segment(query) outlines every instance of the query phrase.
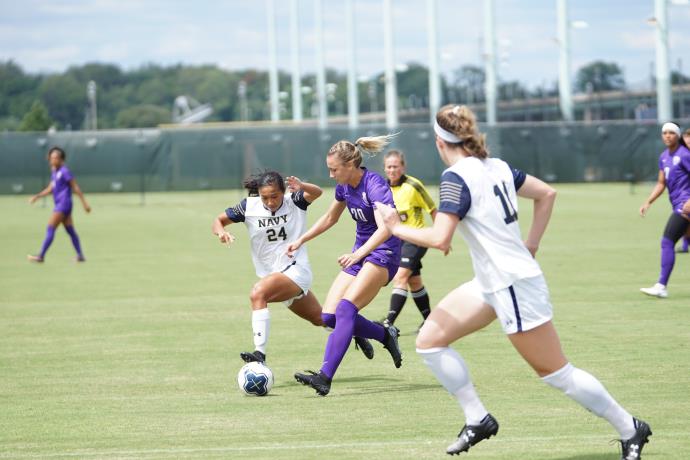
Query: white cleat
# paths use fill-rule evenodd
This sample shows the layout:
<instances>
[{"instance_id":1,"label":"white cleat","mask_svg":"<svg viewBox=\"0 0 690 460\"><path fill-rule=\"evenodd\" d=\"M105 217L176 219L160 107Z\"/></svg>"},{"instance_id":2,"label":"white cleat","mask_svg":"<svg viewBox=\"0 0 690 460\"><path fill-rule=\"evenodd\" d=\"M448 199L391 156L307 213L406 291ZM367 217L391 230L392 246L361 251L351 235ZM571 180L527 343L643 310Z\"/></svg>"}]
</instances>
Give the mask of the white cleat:
<instances>
[{"instance_id":1,"label":"white cleat","mask_svg":"<svg viewBox=\"0 0 690 460\"><path fill-rule=\"evenodd\" d=\"M651 296L662 298L668 298L668 293L666 288L667 287L657 282L655 285L649 288L641 288L640 291L645 294Z\"/></svg>"}]
</instances>

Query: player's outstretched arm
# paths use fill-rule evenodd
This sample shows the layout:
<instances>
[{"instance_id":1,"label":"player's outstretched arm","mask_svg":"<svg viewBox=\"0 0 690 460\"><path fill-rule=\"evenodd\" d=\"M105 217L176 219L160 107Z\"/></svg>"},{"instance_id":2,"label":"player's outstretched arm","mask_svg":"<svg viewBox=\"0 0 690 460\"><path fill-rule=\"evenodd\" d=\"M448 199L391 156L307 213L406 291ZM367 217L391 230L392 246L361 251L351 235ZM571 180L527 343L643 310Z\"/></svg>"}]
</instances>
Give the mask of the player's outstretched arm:
<instances>
[{"instance_id":1,"label":"player's outstretched arm","mask_svg":"<svg viewBox=\"0 0 690 460\"><path fill-rule=\"evenodd\" d=\"M29 199L29 203L32 204L36 202L39 198L49 195L52 191L52 183L40 192L35 195L34 195Z\"/></svg>"},{"instance_id":2,"label":"player's outstretched arm","mask_svg":"<svg viewBox=\"0 0 690 460\"><path fill-rule=\"evenodd\" d=\"M322 195L323 190L319 187L317 185L302 181L295 176L288 176L286 179L287 185L290 192L294 193L300 190L304 191L304 197L307 202L311 203Z\"/></svg>"},{"instance_id":3,"label":"player's outstretched arm","mask_svg":"<svg viewBox=\"0 0 690 460\"><path fill-rule=\"evenodd\" d=\"M312 225L312 227L296 240L289 244L286 251L288 255L292 255L300 246L326 231L334 225L339 219L346 206L344 201L333 200L327 211Z\"/></svg>"},{"instance_id":4,"label":"player's outstretched arm","mask_svg":"<svg viewBox=\"0 0 690 460\"><path fill-rule=\"evenodd\" d=\"M640 208L638 213L644 218L648 210L651 205L664 191L666 185L664 172L660 170L658 174L658 179L652 191L647 199Z\"/></svg>"},{"instance_id":5,"label":"player's outstretched arm","mask_svg":"<svg viewBox=\"0 0 690 460\"><path fill-rule=\"evenodd\" d=\"M534 204L533 220L525 244L533 257L537 251L542 237L550 220L557 192L554 188L537 178L528 174L524 182L517 192L519 196L533 200Z\"/></svg>"},{"instance_id":6,"label":"player's outstretched arm","mask_svg":"<svg viewBox=\"0 0 690 460\"><path fill-rule=\"evenodd\" d=\"M213 234L219 238L220 243L225 244L230 244L235 241L235 237L226 231L225 227L233 223L233 221L227 217L226 213L220 213L213 222L212 226L212 230Z\"/></svg>"},{"instance_id":7,"label":"player's outstretched arm","mask_svg":"<svg viewBox=\"0 0 690 460\"><path fill-rule=\"evenodd\" d=\"M73 192L74 193L78 196L82 204L82 205L87 213L90 213L91 209L90 205L88 204L82 191L77 183L75 179L71 179L70 182L70 186Z\"/></svg>"},{"instance_id":8,"label":"player's outstretched arm","mask_svg":"<svg viewBox=\"0 0 690 460\"><path fill-rule=\"evenodd\" d=\"M380 213L386 227L391 230L392 234L404 240L420 246L431 248L435 248L447 253L450 248L453 234L458 224L459 220L457 215L442 212L437 212L432 227L418 228L413 228L402 224L396 210L390 206L376 202L377 212Z\"/></svg>"}]
</instances>

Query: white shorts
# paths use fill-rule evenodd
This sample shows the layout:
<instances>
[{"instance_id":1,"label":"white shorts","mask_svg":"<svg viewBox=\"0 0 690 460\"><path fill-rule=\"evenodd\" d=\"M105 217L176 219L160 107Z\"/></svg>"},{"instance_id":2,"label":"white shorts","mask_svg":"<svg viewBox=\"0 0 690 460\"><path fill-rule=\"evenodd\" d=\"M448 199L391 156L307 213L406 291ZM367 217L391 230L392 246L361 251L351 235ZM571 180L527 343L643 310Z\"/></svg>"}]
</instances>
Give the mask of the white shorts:
<instances>
[{"instance_id":1,"label":"white shorts","mask_svg":"<svg viewBox=\"0 0 690 460\"><path fill-rule=\"evenodd\" d=\"M517 281L510 287L491 293L481 292L478 283L473 280L463 285L472 290L489 305L493 308L506 335L533 329L551 320L553 316L553 309L550 301L548 288L543 275L534 277L521 279Z\"/></svg>"},{"instance_id":2,"label":"white shorts","mask_svg":"<svg viewBox=\"0 0 690 460\"><path fill-rule=\"evenodd\" d=\"M301 265L294 263L281 272L289 278L299 286L302 292L299 295L287 300L283 302L286 307L289 307L294 301L302 298L306 295L310 288L312 283L313 277L310 267Z\"/></svg>"}]
</instances>

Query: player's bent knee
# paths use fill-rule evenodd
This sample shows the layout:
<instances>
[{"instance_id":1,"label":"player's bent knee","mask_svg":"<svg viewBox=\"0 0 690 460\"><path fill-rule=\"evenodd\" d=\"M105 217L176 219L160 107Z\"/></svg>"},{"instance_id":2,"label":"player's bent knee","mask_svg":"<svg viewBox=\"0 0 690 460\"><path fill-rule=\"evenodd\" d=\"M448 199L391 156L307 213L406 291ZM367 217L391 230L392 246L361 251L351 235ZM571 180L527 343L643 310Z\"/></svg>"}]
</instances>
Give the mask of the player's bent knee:
<instances>
[{"instance_id":1,"label":"player's bent knee","mask_svg":"<svg viewBox=\"0 0 690 460\"><path fill-rule=\"evenodd\" d=\"M261 283L256 283L252 288L250 295L250 299L253 305L258 303L263 304L267 303L268 297L268 293L266 289L264 289Z\"/></svg>"},{"instance_id":2,"label":"player's bent knee","mask_svg":"<svg viewBox=\"0 0 690 460\"><path fill-rule=\"evenodd\" d=\"M440 347L447 347L449 344L444 333L441 328L432 321L426 321L419 332L415 344L416 348L421 350Z\"/></svg>"}]
</instances>

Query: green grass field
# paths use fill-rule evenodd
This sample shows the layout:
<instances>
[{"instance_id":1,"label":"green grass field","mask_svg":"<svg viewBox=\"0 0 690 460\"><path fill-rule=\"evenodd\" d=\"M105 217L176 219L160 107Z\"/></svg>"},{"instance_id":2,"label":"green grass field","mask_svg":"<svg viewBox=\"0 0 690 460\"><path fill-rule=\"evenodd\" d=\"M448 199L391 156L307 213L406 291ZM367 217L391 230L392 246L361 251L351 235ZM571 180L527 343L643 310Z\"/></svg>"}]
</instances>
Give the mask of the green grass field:
<instances>
[{"instance_id":1,"label":"green grass field","mask_svg":"<svg viewBox=\"0 0 690 460\"><path fill-rule=\"evenodd\" d=\"M30 207L24 196L0 196L0 437L0 458L441 458L463 423L462 413L415 354L413 333L421 319L411 299L399 319L405 363L396 371L386 351L377 346L375 360L369 361L352 348L341 365L329 396L323 398L292 380L294 371L319 368L327 333L297 318L279 304L273 305L269 360L276 382L269 397L246 397L237 390L235 377L242 364L237 353L252 347L248 293L255 279L244 225L229 227L239 240L230 249L220 245L210 232L211 219L241 198L240 191L150 194L142 207L136 194L87 195L94 210L89 216L75 203L75 220L88 262L76 265L68 236L61 228L43 266L29 264L24 257L39 250L51 205ZM652 185L639 185L634 195L627 184L560 185L555 213L538 255L551 289L557 328L571 362L595 374L628 410L649 422L655 432L643 455L650 459L682 459L690 453L690 255L679 254L666 301L644 297L637 289L654 283L658 274L659 238L671 209L664 195L642 220L636 212ZM485 405L501 423L499 435L473 448L468 459L618 459L614 429L558 392L543 384L510 346L497 323L455 345L466 359ZM317 297L322 300L338 269L335 257L349 250L353 240L353 224L345 214L337 226L309 244ZM458 235L448 258L432 251L425 257L423 275L433 302L472 275L466 247ZM385 288L363 314L377 320L386 312L391 288ZM331 201L332 188L309 211L313 222ZM523 233L531 218L528 203L521 202Z\"/></svg>"}]
</instances>

